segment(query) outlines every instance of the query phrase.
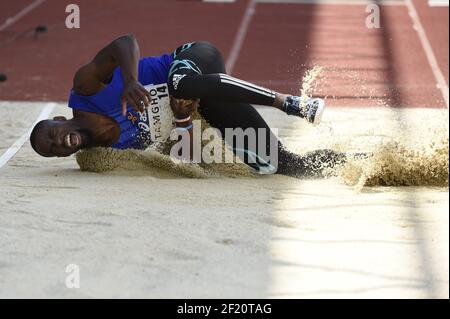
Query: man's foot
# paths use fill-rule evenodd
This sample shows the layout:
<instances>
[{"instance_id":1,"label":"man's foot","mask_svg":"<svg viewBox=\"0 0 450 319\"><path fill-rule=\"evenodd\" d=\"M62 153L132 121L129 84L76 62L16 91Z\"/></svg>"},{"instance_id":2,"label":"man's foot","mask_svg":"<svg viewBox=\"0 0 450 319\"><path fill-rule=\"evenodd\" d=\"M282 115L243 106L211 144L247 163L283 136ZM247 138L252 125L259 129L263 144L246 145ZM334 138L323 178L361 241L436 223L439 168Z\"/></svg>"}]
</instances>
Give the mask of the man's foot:
<instances>
[{"instance_id":1,"label":"man's foot","mask_svg":"<svg viewBox=\"0 0 450 319\"><path fill-rule=\"evenodd\" d=\"M287 96L284 102L282 109L289 115L295 115L306 119L310 123L314 125L318 125L320 123L325 106L324 100L317 98L313 98L293 96Z\"/></svg>"}]
</instances>

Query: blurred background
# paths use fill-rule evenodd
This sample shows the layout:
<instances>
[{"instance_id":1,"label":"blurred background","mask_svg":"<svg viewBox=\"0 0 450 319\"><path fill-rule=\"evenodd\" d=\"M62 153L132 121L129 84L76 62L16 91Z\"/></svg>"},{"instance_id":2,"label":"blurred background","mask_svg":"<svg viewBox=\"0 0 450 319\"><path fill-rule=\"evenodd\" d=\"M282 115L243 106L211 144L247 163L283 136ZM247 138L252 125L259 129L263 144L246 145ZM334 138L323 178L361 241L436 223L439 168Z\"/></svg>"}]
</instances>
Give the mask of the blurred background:
<instances>
[{"instance_id":1,"label":"blurred background","mask_svg":"<svg viewBox=\"0 0 450 319\"><path fill-rule=\"evenodd\" d=\"M64 101L71 86L72 76L79 66L87 62L105 45L118 36L130 32L136 35L143 55L155 55L171 51L183 43L199 40L209 40L222 50L229 72L236 76L280 91L296 93L301 89L301 81L306 71L316 64L328 70L321 82L316 85L316 94L330 99L328 105L353 106L367 106L386 104L391 106L442 107L447 103L439 86L448 83L448 10L447 1L409 0L317 0L240 0L232 1L168 0L108 0L104 1L82 0L76 2L80 12L80 28L66 28L67 6L72 2L57 0L2 0L0 4L0 73L7 75L8 81L0 83L0 100L37 100ZM379 28L369 28L366 22L374 15L373 4L379 8ZM443 78L436 79L436 69L440 72ZM430 61L430 48L436 61Z\"/></svg>"}]
</instances>

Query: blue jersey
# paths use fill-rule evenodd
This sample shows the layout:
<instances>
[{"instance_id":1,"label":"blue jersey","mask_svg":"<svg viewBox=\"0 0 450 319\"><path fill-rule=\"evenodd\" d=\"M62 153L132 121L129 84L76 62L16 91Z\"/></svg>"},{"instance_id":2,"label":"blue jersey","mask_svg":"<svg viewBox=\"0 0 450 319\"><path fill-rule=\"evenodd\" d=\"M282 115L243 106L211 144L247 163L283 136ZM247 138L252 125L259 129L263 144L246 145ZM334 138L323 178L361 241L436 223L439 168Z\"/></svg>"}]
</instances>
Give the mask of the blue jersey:
<instances>
[{"instance_id":1,"label":"blue jersey","mask_svg":"<svg viewBox=\"0 0 450 319\"><path fill-rule=\"evenodd\" d=\"M120 67L116 67L111 82L101 90L93 95L86 96L78 95L71 89L68 106L74 109L106 115L113 119L120 125L121 133L118 141L112 146L113 148L124 149L132 148L137 149L145 149L151 142L148 127L151 125L147 111L142 114L135 112L130 105L127 105L127 116L122 116L121 95L124 89L123 80ZM172 55L167 54L154 57L145 57L139 61L138 74L138 81L145 86L166 83L168 79L169 67L173 60Z\"/></svg>"}]
</instances>

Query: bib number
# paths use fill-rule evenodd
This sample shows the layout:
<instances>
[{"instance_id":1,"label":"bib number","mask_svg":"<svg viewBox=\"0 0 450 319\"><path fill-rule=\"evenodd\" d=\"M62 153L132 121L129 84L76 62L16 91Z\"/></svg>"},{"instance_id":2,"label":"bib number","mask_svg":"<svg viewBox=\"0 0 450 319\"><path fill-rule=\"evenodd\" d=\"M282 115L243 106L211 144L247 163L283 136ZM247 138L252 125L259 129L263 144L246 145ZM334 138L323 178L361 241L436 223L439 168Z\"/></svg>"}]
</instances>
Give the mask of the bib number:
<instances>
[{"instance_id":1,"label":"bib number","mask_svg":"<svg viewBox=\"0 0 450 319\"><path fill-rule=\"evenodd\" d=\"M174 127L173 120L174 116L170 106L170 101L168 88L167 84L162 84L143 86L150 94L151 99L150 104L146 111L147 114L151 140L155 143L162 142L168 139L171 131Z\"/></svg>"}]
</instances>

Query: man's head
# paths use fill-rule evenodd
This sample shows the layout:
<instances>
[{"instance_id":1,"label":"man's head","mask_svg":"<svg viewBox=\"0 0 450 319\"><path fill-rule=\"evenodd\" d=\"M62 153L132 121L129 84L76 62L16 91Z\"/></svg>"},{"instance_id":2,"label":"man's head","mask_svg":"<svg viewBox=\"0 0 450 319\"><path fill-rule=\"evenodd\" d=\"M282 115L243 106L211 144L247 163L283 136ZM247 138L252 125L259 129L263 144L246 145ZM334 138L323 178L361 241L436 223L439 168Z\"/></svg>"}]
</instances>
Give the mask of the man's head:
<instances>
[{"instance_id":1,"label":"man's head","mask_svg":"<svg viewBox=\"0 0 450 319\"><path fill-rule=\"evenodd\" d=\"M39 154L46 157L54 157L52 156L64 157L68 156L89 145L91 140L90 135L87 131L82 129L75 121L66 119L65 117L60 116L54 118L51 120L44 120L37 123L30 136L30 143L34 150Z\"/></svg>"}]
</instances>

